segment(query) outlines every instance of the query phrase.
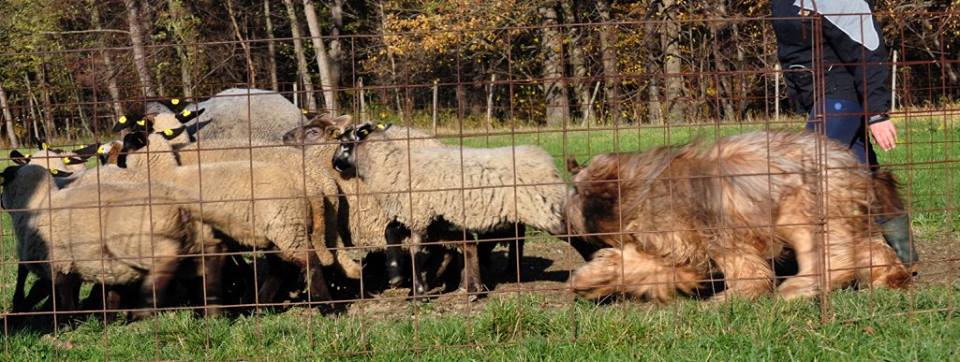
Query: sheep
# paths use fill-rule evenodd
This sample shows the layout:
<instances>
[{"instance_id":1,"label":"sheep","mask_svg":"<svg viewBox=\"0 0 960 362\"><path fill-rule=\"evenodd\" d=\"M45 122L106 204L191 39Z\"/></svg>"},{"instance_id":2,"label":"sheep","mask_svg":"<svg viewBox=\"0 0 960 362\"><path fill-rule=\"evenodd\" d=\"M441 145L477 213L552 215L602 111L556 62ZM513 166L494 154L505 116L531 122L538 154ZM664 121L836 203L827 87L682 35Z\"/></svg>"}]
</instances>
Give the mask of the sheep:
<instances>
[{"instance_id":1,"label":"sheep","mask_svg":"<svg viewBox=\"0 0 960 362\"><path fill-rule=\"evenodd\" d=\"M346 179L358 178L357 183L377 192L375 197L387 219L395 220L410 228L414 267L422 270L416 249L426 235L427 228L438 219L442 219L461 229L481 232L493 230L505 224L522 223L557 235L564 234L563 210L566 188L549 154L536 146L522 146L482 149L442 147L408 147L406 141L396 139L388 132L389 126L367 123L344 131L339 138L340 144L332 159L333 166ZM460 246L464 251L465 265L461 287L469 293L479 291L481 285L478 273L475 244L466 243ZM414 285L417 292L424 292L422 276L415 274ZM432 172L411 172L410 167L428 166Z\"/></svg>"},{"instance_id":2,"label":"sheep","mask_svg":"<svg viewBox=\"0 0 960 362\"><path fill-rule=\"evenodd\" d=\"M377 190L365 191L362 183L337 177L337 182L345 196L342 203L347 210L341 220L341 225L348 226L343 232L353 244L367 248L380 248L387 247L388 255L387 267L390 285L397 287L403 280L400 274L402 259L399 255L399 246L409 230L382 214L376 199L371 193ZM347 115L335 118L325 115L313 119L306 125L291 130L284 135L284 143L304 148L307 159L320 163L317 167L329 168L338 176L337 172L332 170L331 160L336 149L336 136L344 132L353 119ZM504 224L501 228L477 234L479 240L502 240L511 239L508 260L521 260L525 226L521 224ZM383 130L393 138L409 140L410 147L442 147L441 143L420 130L402 127L392 127ZM431 241L447 240L452 241L463 240L466 235L463 230L434 227L426 240ZM497 241L479 243L478 253L481 260L485 265L489 265L489 256ZM515 272L516 263L511 262L508 267L508 271ZM385 241L385 225L389 226L387 235L390 239ZM442 267L436 274L442 273Z\"/></svg>"},{"instance_id":3,"label":"sheep","mask_svg":"<svg viewBox=\"0 0 960 362\"><path fill-rule=\"evenodd\" d=\"M184 106L186 110L207 109L206 113L196 119L186 130L191 138L198 138L202 141L218 139L278 141L286 130L307 123L302 111L277 92L261 89L231 88L220 92L203 102ZM148 105L148 109L155 110L159 108ZM174 149L184 144L174 143ZM179 107L173 107L173 111L178 111Z\"/></svg>"},{"instance_id":4,"label":"sheep","mask_svg":"<svg viewBox=\"0 0 960 362\"><path fill-rule=\"evenodd\" d=\"M165 142L162 133L143 134L135 131L126 138L146 137L139 142L146 147L127 156L127 169L100 167L97 172L88 172L77 181L80 185L99 182L97 178L142 184L146 181L150 187L157 184L177 185L188 197L203 200L202 216L203 221L233 238L246 247L261 249L278 248L280 258L310 272L311 294L316 296L315 300L330 300L322 272L314 263L315 254L306 252L311 245L311 235L325 235L325 224L313 224L312 213L324 213L323 204L315 205L304 202L301 181L282 166L258 162L221 162L192 167L179 167L169 144ZM282 276L271 274L260 291L260 301L272 300ZM319 253L326 249L324 244L315 244ZM256 195L256 200L249 202Z\"/></svg>"},{"instance_id":5,"label":"sheep","mask_svg":"<svg viewBox=\"0 0 960 362\"><path fill-rule=\"evenodd\" d=\"M26 269L41 278L40 285L52 279L60 309L73 310L76 306L74 298L78 281L83 280L110 285L122 285L142 282L141 293L149 305L154 302L154 287L159 298L176 270L181 253L198 250L197 233L200 229L190 209L175 204L183 200L160 195L142 196L139 188L110 184L64 189L57 189L48 170L39 165L13 165L2 171L3 189L1 198L4 208L10 213L17 241L17 255L22 263L19 269L13 305L15 311L24 309L23 285ZM157 188L157 192L163 195L176 195L176 190Z\"/></svg>"},{"instance_id":6,"label":"sheep","mask_svg":"<svg viewBox=\"0 0 960 362\"><path fill-rule=\"evenodd\" d=\"M176 152L178 163L185 167L200 167L217 162L226 161L244 164L250 167L251 153L255 162L266 162L286 167L285 177L306 181L306 190L300 189L310 200L313 210L318 211L312 213L314 225L336 225L337 200L335 196L338 192L336 184L327 168L307 168L302 165L303 159L302 153L289 147L272 147L260 144L264 141L257 141L251 146L249 141L224 139L186 145ZM334 247L338 241L337 228L317 228L328 234L312 236L313 240L326 240L331 244L316 248L322 266L338 266L348 278L360 279L361 267L344 253L332 251L326 247ZM147 128L155 131L166 139L167 144L180 138L184 133L183 119L174 120L169 113L163 113L148 117ZM136 165L141 158L134 158L133 168L146 169L146 164ZM128 148L138 146L127 144ZM254 166L253 172L259 172ZM203 110L192 113L200 114ZM251 150L247 147L255 147Z\"/></svg>"}]
</instances>

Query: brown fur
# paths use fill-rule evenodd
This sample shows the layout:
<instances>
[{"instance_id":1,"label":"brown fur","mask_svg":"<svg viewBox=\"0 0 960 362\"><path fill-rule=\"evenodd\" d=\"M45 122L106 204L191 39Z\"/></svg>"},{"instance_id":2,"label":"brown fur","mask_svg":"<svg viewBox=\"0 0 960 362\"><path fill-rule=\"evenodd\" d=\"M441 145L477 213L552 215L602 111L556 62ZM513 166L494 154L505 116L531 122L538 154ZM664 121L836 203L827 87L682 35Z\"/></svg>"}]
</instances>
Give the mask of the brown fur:
<instances>
[{"instance_id":1,"label":"brown fur","mask_svg":"<svg viewBox=\"0 0 960 362\"><path fill-rule=\"evenodd\" d=\"M616 265L608 259L620 256L601 251L601 258L579 269L571 279L574 291L589 298L619 292L643 298L669 300L673 296L656 288L642 285L656 280L666 265L682 276L709 275L715 266L724 274L727 287L725 295L752 298L768 293L773 287L773 272L768 260L781 256L786 245L796 252L800 273L778 286L778 293L785 298L814 295L820 290L822 245L827 245L826 267L830 290L858 281L862 285L902 287L910 277L891 249L867 233L878 231L871 214L897 207L900 203L892 176L883 172L874 177L845 148L808 132L757 132L721 138L714 145L696 143L680 147L663 147L637 154L604 154L596 157L574 177L575 190L569 196L566 208L572 234L581 234L615 248L624 248L623 281L607 264ZM826 217L825 240L817 238L819 217ZM674 288L684 290L689 279L681 278ZM821 216L820 200L826 205ZM825 195L818 189L825 185Z\"/></svg>"}]
</instances>

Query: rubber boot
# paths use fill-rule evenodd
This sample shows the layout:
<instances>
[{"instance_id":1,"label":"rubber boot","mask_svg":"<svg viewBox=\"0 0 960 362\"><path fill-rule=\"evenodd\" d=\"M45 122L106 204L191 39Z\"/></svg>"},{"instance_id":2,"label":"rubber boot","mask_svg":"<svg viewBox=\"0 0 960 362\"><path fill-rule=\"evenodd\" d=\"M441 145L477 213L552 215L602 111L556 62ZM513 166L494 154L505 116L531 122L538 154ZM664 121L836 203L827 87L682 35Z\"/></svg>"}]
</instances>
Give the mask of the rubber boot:
<instances>
[{"instance_id":1,"label":"rubber boot","mask_svg":"<svg viewBox=\"0 0 960 362\"><path fill-rule=\"evenodd\" d=\"M897 256L909 270L915 271L915 264L919 261L919 257L911 237L911 229L910 220L908 215L901 215L884 221L878 222L883 236L886 242L895 252Z\"/></svg>"}]
</instances>

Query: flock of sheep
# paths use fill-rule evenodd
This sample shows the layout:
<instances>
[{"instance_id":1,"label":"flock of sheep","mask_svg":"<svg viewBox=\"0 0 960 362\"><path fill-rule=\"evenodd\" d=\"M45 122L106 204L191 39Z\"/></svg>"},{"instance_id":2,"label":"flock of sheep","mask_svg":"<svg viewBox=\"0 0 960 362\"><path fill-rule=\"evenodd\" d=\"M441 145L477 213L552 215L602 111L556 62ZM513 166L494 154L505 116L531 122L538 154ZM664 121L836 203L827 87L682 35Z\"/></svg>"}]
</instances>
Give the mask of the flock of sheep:
<instances>
[{"instance_id":1,"label":"flock of sheep","mask_svg":"<svg viewBox=\"0 0 960 362\"><path fill-rule=\"evenodd\" d=\"M779 291L785 297L810 295L821 288L813 253L821 251L814 240L816 176L817 136L808 133L764 132L720 139L714 146L665 147L634 155L599 155L584 169L568 164L575 176L572 190L563 179L550 155L535 145L479 149L444 145L418 129L373 123L353 124L350 116L317 116L310 119L279 94L253 89L229 89L206 101L189 105L176 99L147 105L144 116L124 116L116 124L124 139L70 151L43 149L29 156L11 152L15 165L3 170L2 204L13 220L19 263L13 312L55 308L60 311L82 308L78 292L83 281L96 284L84 305L147 314L159 307L187 304L202 305L209 314L218 314L220 305L282 303L284 288L307 289L307 300L322 305L332 300L330 272L359 280L365 272L351 254L353 250L386 249L385 265L366 265L367 269L381 270L391 286L402 286L409 277L414 296L428 294L431 278L462 258L460 289L475 298L482 290L481 269L497 242L508 243L512 272L522 262L524 233L528 226L567 240L588 262L571 277L572 290L591 299L624 293L641 299L670 300L677 291L692 293L719 268L727 280L727 294L753 298L771 290L769 260L783 257L786 247L795 250L801 273L781 284ZM862 286L898 287L907 285L910 276L885 244L870 233L869 209L899 202L891 176L859 170L849 152L837 146L828 162L830 187L839 201L829 208L831 270L830 290L856 281ZM237 277L250 266L242 255L256 255L257 283ZM85 159L98 156L101 166L87 169ZM41 279L24 291L28 272Z\"/></svg>"}]
</instances>

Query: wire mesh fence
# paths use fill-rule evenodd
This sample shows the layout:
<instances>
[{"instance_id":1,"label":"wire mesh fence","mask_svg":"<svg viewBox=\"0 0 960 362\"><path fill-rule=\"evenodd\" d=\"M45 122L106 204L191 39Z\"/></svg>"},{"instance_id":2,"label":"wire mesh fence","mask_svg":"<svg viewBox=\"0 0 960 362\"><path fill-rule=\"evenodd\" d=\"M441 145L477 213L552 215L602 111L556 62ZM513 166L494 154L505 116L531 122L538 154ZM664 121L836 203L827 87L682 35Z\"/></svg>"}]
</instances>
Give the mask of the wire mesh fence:
<instances>
[{"instance_id":1,"label":"wire mesh fence","mask_svg":"<svg viewBox=\"0 0 960 362\"><path fill-rule=\"evenodd\" d=\"M66 358L82 354L129 359L350 357L474 350L537 341L598 343L597 320L622 318L626 331L649 314L678 330L703 317L693 304L757 310L771 321L790 313L815 318L823 325L935 313L952 317L955 299L958 176L957 13L949 9L876 12L892 58L870 64L831 62L822 30L832 19L818 15L774 19L754 7L732 16L663 5L614 4L615 20L600 7L512 3L450 15L407 12L374 4L352 5L378 15L374 27L312 38L295 29L260 33L254 25L229 27L236 37L192 42L161 38L127 47L135 31L69 30L43 35L46 48L0 53L8 64L3 94L6 138L0 276L5 358L38 355ZM894 150L879 153L879 168L870 170L857 160L856 148L802 130L807 120L822 133L835 115L870 118L864 110L831 113L831 71L884 68L893 75L885 80L899 137ZM774 21L798 21L812 50L808 69L780 69ZM807 72L813 80L814 115L792 111L785 75ZM905 244L915 246L921 261L908 267L884 238L892 221L906 219ZM262 5L243 2L229 14L260 11ZM857 13L861 40L871 14ZM816 311L786 309L793 297ZM867 127L855 131L869 140Z\"/></svg>"}]
</instances>

